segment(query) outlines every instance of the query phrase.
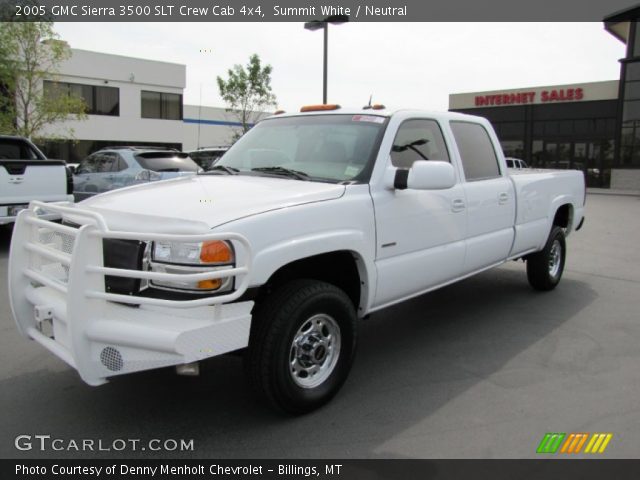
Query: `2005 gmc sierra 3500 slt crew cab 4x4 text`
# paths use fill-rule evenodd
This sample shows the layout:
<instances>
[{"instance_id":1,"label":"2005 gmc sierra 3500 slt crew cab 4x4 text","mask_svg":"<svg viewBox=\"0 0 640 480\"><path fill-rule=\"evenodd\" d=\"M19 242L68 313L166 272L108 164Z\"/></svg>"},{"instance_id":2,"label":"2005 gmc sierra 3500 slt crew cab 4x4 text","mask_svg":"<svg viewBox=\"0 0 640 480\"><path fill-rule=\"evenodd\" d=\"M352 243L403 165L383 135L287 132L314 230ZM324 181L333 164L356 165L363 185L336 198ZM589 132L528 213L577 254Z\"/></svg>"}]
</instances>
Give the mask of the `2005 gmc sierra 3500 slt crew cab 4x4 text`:
<instances>
[{"instance_id":1,"label":"2005 gmc sierra 3500 slt crew cab 4x4 text","mask_svg":"<svg viewBox=\"0 0 640 480\"><path fill-rule=\"evenodd\" d=\"M528 280L536 290L551 290L560 282L566 255L565 237L582 225L585 194L584 178L579 171L526 170L508 172L498 140L488 120L463 114L381 109L351 110L325 105L264 119L232 146L220 161L203 174L103 193L79 204L47 204L35 202L17 218L10 253L10 299L19 330L71 365L89 385L102 385L110 376L175 365L184 372L200 360L242 349L250 384L269 403L291 413L305 413L329 401L346 379L356 350L356 320L376 311L514 259L526 259ZM61 214L62 225L36 217L40 210Z\"/></svg>"}]
</instances>

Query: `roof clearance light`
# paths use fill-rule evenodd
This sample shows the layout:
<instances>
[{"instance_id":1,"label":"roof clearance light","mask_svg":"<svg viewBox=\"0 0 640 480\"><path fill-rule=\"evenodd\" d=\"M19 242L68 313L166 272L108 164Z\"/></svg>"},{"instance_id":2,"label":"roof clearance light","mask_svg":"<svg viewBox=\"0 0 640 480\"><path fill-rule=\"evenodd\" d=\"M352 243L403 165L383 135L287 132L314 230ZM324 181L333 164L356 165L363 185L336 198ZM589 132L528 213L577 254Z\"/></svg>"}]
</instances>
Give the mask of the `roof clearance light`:
<instances>
[{"instance_id":1,"label":"roof clearance light","mask_svg":"<svg viewBox=\"0 0 640 480\"><path fill-rule=\"evenodd\" d=\"M278 115L286 113L285 110L279 110L275 111L273 115Z\"/></svg>"},{"instance_id":2,"label":"roof clearance light","mask_svg":"<svg viewBox=\"0 0 640 480\"><path fill-rule=\"evenodd\" d=\"M370 108L373 110L382 110L386 108L385 105L381 104L375 104Z\"/></svg>"},{"instance_id":3,"label":"roof clearance light","mask_svg":"<svg viewBox=\"0 0 640 480\"><path fill-rule=\"evenodd\" d=\"M341 108L340 105L336 104L319 104L317 105L313 105L303 106L300 110L300 112L327 111L330 110L336 110Z\"/></svg>"}]
</instances>

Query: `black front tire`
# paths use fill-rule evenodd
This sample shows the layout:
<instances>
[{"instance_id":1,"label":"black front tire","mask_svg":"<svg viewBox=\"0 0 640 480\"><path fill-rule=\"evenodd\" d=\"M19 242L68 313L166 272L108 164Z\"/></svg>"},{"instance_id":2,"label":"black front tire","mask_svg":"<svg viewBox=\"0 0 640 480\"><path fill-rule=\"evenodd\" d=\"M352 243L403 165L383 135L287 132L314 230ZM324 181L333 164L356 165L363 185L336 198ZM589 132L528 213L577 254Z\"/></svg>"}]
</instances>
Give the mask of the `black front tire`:
<instances>
[{"instance_id":1,"label":"black front tire","mask_svg":"<svg viewBox=\"0 0 640 480\"><path fill-rule=\"evenodd\" d=\"M245 369L250 384L259 397L278 409L291 414L302 414L315 410L329 401L338 391L346 379L352 363L356 347L356 315L353 303L342 290L331 284L315 280L302 279L292 281L279 288L257 305L254 313L249 344L245 357ZM309 320L319 316L330 320L339 340L337 359L324 380L317 385L302 387L292 371L292 360L295 356L294 338L300 339L300 331L308 324ZM315 353L322 355L322 351L316 348ZM309 347L312 342L307 342L304 346Z\"/></svg>"},{"instance_id":2,"label":"black front tire","mask_svg":"<svg viewBox=\"0 0 640 480\"><path fill-rule=\"evenodd\" d=\"M529 283L534 289L542 291L548 291L554 289L559 283L563 273L566 257L566 243L564 229L555 225L551 231L544 248L539 252L532 254L527 257L527 275Z\"/></svg>"}]
</instances>

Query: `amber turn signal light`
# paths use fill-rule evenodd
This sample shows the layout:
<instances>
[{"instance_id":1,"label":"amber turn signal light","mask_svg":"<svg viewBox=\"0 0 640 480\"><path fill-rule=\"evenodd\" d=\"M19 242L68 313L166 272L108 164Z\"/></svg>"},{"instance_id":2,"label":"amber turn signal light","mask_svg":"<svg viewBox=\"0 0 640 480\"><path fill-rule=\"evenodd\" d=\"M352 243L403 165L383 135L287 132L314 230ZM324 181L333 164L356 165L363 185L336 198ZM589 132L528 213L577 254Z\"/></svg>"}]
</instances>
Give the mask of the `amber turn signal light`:
<instances>
[{"instance_id":1,"label":"amber turn signal light","mask_svg":"<svg viewBox=\"0 0 640 480\"><path fill-rule=\"evenodd\" d=\"M222 280L220 279L210 279L206 280L203 280L198 282L197 287L198 285L198 289L207 290L214 290L220 288L222 284Z\"/></svg>"},{"instance_id":2,"label":"amber turn signal light","mask_svg":"<svg viewBox=\"0 0 640 480\"><path fill-rule=\"evenodd\" d=\"M233 262L234 256L230 245L223 241L216 240L212 241L203 242L200 253L200 261L203 263L217 263L228 264Z\"/></svg>"}]
</instances>

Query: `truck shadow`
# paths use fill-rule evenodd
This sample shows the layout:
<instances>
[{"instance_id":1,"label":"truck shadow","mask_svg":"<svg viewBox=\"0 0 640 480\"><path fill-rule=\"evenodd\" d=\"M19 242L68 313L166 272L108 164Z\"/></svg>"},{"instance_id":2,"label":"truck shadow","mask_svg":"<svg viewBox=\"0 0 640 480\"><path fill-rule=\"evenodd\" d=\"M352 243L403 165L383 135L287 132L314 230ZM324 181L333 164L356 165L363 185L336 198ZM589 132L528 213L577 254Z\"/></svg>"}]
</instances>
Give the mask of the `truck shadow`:
<instances>
[{"instance_id":1,"label":"truck shadow","mask_svg":"<svg viewBox=\"0 0 640 480\"><path fill-rule=\"evenodd\" d=\"M548 341L556 330L595 300L598 294L587 284L567 277L556 291L544 294L534 292L528 287L523 269L508 265L374 314L360 325L359 350L350 378L335 399L317 412L298 418L276 414L255 401L244 380L240 356L219 357L203 364L200 378L176 377L169 369L121 377L99 388L86 387L71 369L53 372L45 369L3 380L0 389L9 397L2 406L6 415L0 427L5 434L0 446L0 456L23 457L154 457L262 458L313 457L359 458L395 456L383 446L397 435L430 417L479 383L488 381L510 390L542 382L555 366L546 364L549 359L533 357L528 361L511 362L536 343ZM101 438L105 443L117 438L194 439L194 452L151 452L147 451L103 452L17 452L12 443L16 435L39 432L66 439Z\"/></svg>"}]
</instances>

